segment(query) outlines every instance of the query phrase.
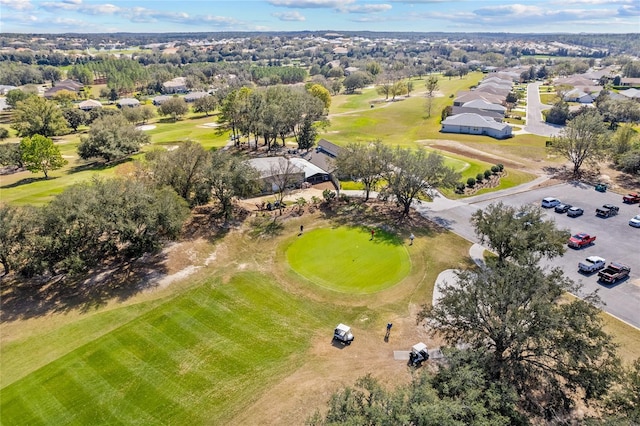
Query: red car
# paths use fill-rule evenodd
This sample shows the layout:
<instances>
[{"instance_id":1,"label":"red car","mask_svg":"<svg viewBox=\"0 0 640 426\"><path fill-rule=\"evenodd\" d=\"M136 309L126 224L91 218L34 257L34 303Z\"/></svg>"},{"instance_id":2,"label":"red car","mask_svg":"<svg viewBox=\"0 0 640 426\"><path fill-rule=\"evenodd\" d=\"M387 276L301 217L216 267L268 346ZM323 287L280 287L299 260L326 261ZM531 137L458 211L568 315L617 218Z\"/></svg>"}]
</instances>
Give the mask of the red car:
<instances>
[{"instance_id":1,"label":"red car","mask_svg":"<svg viewBox=\"0 0 640 426\"><path fill-rule=\"evenodd\" d=\"M630 193L625 196L623 196L623 202L626 203L636 203L640 202L640 194L636 193Z\"/></svg>"},{"instance_id":2,"label":"red car","mask_svg":"<svg viewBox=\"0 0 640 426\"><path fill-rule=\"evenodd\" d=\"M584 233L579 233L571 236L568 242L568 246L574 248L581 248L593 244L597 237Z\"/></svg>"}]
</instances>

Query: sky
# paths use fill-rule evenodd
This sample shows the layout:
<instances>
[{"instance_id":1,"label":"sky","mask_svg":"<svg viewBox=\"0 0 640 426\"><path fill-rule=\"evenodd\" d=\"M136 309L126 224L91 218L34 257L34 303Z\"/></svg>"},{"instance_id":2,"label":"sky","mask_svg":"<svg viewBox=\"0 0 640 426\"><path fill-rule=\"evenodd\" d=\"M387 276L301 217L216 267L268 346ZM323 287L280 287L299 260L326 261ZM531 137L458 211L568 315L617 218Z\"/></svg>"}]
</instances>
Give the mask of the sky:
<instances>
[{"instance_id":1,"label":"sky","mask_svg":"<svg viewBox=\"0 0 640 426\"><path fill-rule=\"evenodd\" d=\"M303 30L326 31L367 31L458 32L563 33L640 33L640 0L383 0L264 0L258 1L180 0L63 0L59 1L35 0L0 0L0 33L63 33L144 32L159 33L182 32L257 31L298 31Z\"/></svg>"}]
</instances>

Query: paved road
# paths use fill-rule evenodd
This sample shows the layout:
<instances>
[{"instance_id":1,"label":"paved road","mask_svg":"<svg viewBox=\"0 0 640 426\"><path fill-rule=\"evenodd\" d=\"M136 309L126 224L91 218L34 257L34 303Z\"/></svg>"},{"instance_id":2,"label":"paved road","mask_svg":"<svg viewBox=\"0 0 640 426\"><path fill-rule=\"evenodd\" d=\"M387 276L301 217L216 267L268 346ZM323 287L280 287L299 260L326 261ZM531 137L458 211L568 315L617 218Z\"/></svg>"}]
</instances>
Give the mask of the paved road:
<instances>
[{"instance_id":1,"label":"paved road","mask_svg":"<svg viewBox=\"0 0 640 426\"><path fill-rule=\"evenodd\" d=\"M538 135L550 137L558 135L563 127L563 126L554 125L544 122L542 111L549 108L548 106L541 103L539 93L540 82L529 83L527 87L527 110L525 130L526 132Z\"/></svg>"},{"instance_id":2,"label":"paved road","mask_svg":"<svg viewBox=\"0 0 640 426\"><path fill-rule=\"evenodd\" d=\"M417 211L468 240L477 244L478 240L470 223L470 217L476 210L481 209L493 202L501 201L508 205L519 206L525 204L539 205L541 199L547 196L554 196L571 204L585 208L585 215L578 218L570 218L565 215L557 214L551 210L545 211L545 215L556 222L559 227L569 229L572 233L583 232L591 233L597 236L596 245L580 250L568 249L563 257L544 262L548 266L557 266L563 269L566 275L575 281L583 283L583 294L597 290L605 305L603 310L640 329L640 230L628 226L628 220L633 216L640 213L638 205L622 205L620 195L611 193L597 193L592 187L580 184L561 184L543 188L534 188L535 184L545 179L543 177L522 186L466 199L462 201L453 201L438 197L434 203L423 203L415 206ZM631 266L631 278L613 286L607 286L597 283L597 275L587 276L577 273L577 263L590 255L599 255L610 261L621 261ZM594 213L595 209L605 203L612 203L620 207L620 215L605 219L597 218Z\"/></svg>"}]
</instances>

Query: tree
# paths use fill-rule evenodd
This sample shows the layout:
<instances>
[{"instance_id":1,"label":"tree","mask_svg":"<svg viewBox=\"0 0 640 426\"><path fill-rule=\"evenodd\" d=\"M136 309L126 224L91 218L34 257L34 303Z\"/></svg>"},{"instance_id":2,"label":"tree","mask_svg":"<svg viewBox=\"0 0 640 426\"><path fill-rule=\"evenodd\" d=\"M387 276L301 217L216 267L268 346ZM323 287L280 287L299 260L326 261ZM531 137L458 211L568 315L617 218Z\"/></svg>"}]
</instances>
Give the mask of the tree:
<instances>
[{"instance_id":1,"label":"tree","mask_svg":"<svg viewBox=\"0 0 640 426\"><path fill-rule=\"evenodd\" d=\"M382 68L378 62L373 61L368 63L367 62L366 68L365 66L366 71L372 75L374 78L382 72Z\"/></svg>"},{"instance_id":2,"label":"tree","mask_svg":"<svg viewBox=\"0 0 640 426\"><path fill-rule=\"evenodd\" d=\"M329 91L323 86L319 84L313 84L308 90L309 93L316 98L320 99L323 103L325 109L329 108L331 104L331 95Z\"/></svg>"},{"instance_id":3,"label":"tree","mask_svg":"<svg viewBox=\"0 0 640 426\"><path fill-rule=\"evenodd\" d=\"M211 188L212 196L220 203L222 213L226 219L230 218L233 212L233 201L235 197L247 196L257 191L258 185L259 173L247 163L232 155L228 151L218 150L212 153L210 157L210 162L207 169L207 183Z\"/></svg>"},{"instance_id":4,"label":"tree","mask_svg":"<svg viewBox=\"0 0 640 426\"><path fill-rule=\"evenodd\" d=\"M11 127L15 129L20 137L29 137L37 134L47 137L64 134L68 132L66 121L60 108L53 102L37 96L31 96L26 99L18 102L13 114Z\"/></svg>"},{"instance_id":5,"label":"tree","mask_svg":"<svg viewBox=\"0 0 640 426\"><path fill-rule=\"evenodd\" d=\"M578 394L586 401L597 399L607 392L611 382L617 378L619 363L612 338L602 330L603 321L594 303L598 303L597 296L591 295L559 303L566 291L577 292L580 288L565 277L559 268L546 272L536 265L521 265L510 262L499 263L488 259L486 267L480 270L459 272L455 282L445 284L441 290L442 296L434 307L425 309L420 316L452 346L464 342L477 357L478 361L492 382L513 388L520 398L520 408L529 413L549 419L562 417L570 410Z\"/></svg>"},{"instance_id":6,"label":"tree","mask_svg":"<svg viewBox=\"0 0 640 426\"><path fill-rule=\"evenodd\" d=\"M138 151L141 145L149 143L150 137L143 132L137 129L131 124L120 114L105 116L94 121L90 128L89 133L87 137L82 137L78 149L78 153L81 158L86 159L97 157L102 158L107 162L124 157Z\"/></svg>"},{"instance_id":7,"label":"tree","mask_svg":"<svg viewBox=\"0 0 640 426\"><path fill-rule=\"evenodd\" d=\"M62 112L64 117L67 122L67 125L75 132L77 132L79 126L85 124L88 118L88 114L84 111L77 108L70 107L63 110Z\"/></svg>"},{"instance_id":8,"label":"tree","mask_svg":"<svg viewBox=\"0 0 640 426\"><path fill-rule=\"evenodd\" d=\"M161 150L156 150L146 153L146 158L151 179L155 182L158 187L169 186L192 206L204 204L209 201L211 193L207 180L207 168L209 164L209 153L199 143L192 141L183 142L177 149L171 151Z\"/></svg>"},{"instance_id":9,"label":"tree","mask_svg":"<svg viewBox=\"0 0 640 426\"><path fill-rule=\"evenodd\" d=\"M34 95L19 89L14 89L7 92L6 97L6 102L9 107L14 108L16 107L18 102L23 101L29 97Z\"/></svg>"},{"instance_id":10,"label":"tree","mask_svg":"<svg viewBox=\"0 0 640 426\"><path fill-rule=\"evenodd\" d=\"M217 107L217 100L215 96L209 95L197 99L194 101L194 105L193 110L197 113L205 113L206 116L209 116L209 113L214 111Z\"/></svg>"},{"instance_id":11,"label":"tree","mask_svg":"<svg viewBox=\"0 0 640 426\"><path fill-rule=\"evenodd\" d=\"M404 94L407 93L407 87L405 82L401 81L397 81L392 85L391 89L392 101L395 100L396 96L399 96Z\"/></svg>"},{"instance_id":12,"label":"tree","mask_svg":"<svg viewBox=\"0 0 640 426\"><path fill-rule=\"evenodd\" d=\"M569 105L562 100L557 101L553 107L546 113L545 117L545 121L552 124L565 125L566 122L569 116Z\"/></svg>"},{"instance_id":13,"label":"tree","mask_svg":"<svg viewBox=\"0 0 640 426\"><path fill-rule=\"evenodd\" d=\"M286 159L282 157L276 157L278 162L270 167L270 175L268 179L272 187L276 199L276 203L279 207L280 214L281 216L284 205L283 200L286 194L297 182L296 175L299 171L299 169Z\"/></svg>"},{"instance_id":14,"label":"tree","mask_svg":"<svg viewBox=\"0 0 640 426\"><path fill-rule=\"evenodd\" d=\"M134 109L139 109L140 111L141 118L143 123L145 123L156 116L157 111L155 107L151 105L144 105L142 106Z\"/></svg>"},{"instance_id":15,"label":"tree","mask_svg":"<svg viewBox=\"0 0 640 426\"><path fill-rule=\"evenodd\" d=\"M184 115L188 113L189 107L183 98L176 97L172 97L172 98L162 103L158 109L159 114L165 116L171 116L174 122L180 118Z\"/></svg>"},{"instance_id":16,"label":"tree","mask_svg":"<svg viewBox=\"0 0 640 426\"><path fill-rule=\"evenodd\" d=\"M454 187L458 181L460 177L452 168L445 166L443 156L436 152L428 152L422 148L413 150L398 147L393 152L390 164L394 165L386 169L383 176L387 182L387 186L383 191L385 195L390 195L403 207L402 217L408 216L412 202L422 195L430 196L432 190L436 187Z\"/></svg>"},{"instance_id":17,"label":"tree","mask_svg":"<svg viewBox=\"0 0 640 426\"><path fill-rule=\"evenodd\" d=\"M437 75L429 75L426 81L425 86L427 97L426 108L427 112L427 116L430 117L432 108L434 93L438 90L439 86L439 81Z\"/></svg>"},{"instance_id":18,"label":"tree","mask_svg":"<svg viewBox=\"0 0 640 426\"><path fill-rule=\"evenodd\" d=\"M5 275L19 267L24 259L25 247L27 244L28 237L37 227L33 219L33 208L28 206L20 207L13 206L6 204L0 204L0 263L3 266Z\"/></svg>"},{"instance_id":19,"label":"tree","mask_svg":"<svg viewBox=\"0 0 640 426\"><path fill-rule=\"evenodd\" d=\"M20 150L24 166L33 173L43 172L47 180L49 171L59 169L69 162L62 158L59 147L55 146L52 140L41 135L33 135L35 136L23 138L20 143Z\"/></svg>"},{"instance_id":20,"label":"tree","mask_svg":"<svg viewBox=\"0 0 640 426\"><path fill-rule=\"evenodd\" d=\"M541 210L537 207L527 205L517 209L499 202L491 204L483 210L478 210L472 214L471 222L481 243L486 244L497 256L498 263L503 263L509 261L524 265L535 264L543 257L551 258L562 255L565 251L566 242L570 231L557 229L554 222L550 220L544 220Z\"/></svg>"},{"instance_id":21,"label":"tree","mask_svg":"<svg viewBox=\"0 0 640 426\"><path fill-rule=\"evenodd\" d=\"M309 150L315 145L317 134L318 136L318 130L311 117L305 117L299 134L297 138L298 140L298 149L303 150Z\"/></svg>"},{"instance_id":22,"label":"tree","mask_svg":"<svg viewBox=\"0 0 640 426\"><path fill-rule=\"evenodd\" d=\"M352 94L358 89L364 88L366 85L371 83L371 79L366 73L362 72L355 72L347 76L342 83L345 88L346 94Z\"/></svg>"},{"instance_id":23,"label":"tree","mask_svg":"<svg viewBox=\"0 0 640 426\"><path fill-rule=\"evenodd\" d=\"M365 201L368 201L371 191L375 189L377 184L383 179L383 175L388 168L391 162L392 152L390 148L379 140L365 144L353 142L342 148L339 154L335 159L335 165L340 176L345 176L363 183L365 192Z\"/></svg>"},{"instance_id":24,"label":"tree","mask_svg":"<svg viewBox=\"0 0 640 426\"><path fill-rule=\"evenodd\" d=\"M596 164L602 157L605 138L607 131L606 126L599 112L595 109L591 109L569 121L559 137L554 137L551 148L552 152L560 155L573 163L573 177L579 177L582 164Z\"/></svg>"},{"instance_id":25,"label":"tree","mask_svg":"<svg viewBox=\"0 0 640 426\"><path fill-rule=\"evenodd\" d=\"M3 144L0 144L0 166L14 166L19 168L23 168L22 155L19 143L7 143Z\"/></svg>"}]
</instances>

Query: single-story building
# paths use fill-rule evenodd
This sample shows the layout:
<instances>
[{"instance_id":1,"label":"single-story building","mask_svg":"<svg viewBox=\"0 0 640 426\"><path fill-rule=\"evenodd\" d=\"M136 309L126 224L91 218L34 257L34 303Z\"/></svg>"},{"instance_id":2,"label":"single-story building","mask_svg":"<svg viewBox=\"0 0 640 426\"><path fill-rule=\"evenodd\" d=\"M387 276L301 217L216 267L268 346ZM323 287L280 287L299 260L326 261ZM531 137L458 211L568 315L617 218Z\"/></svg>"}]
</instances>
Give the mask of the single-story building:
<instances>
[{"instance_id":1,"label":"single-story building","mask_svg":"<svg viewBox=\"0 0 640 426\"><path fill-rule=\"evenodd\" d=\"M593 103L594 99L593 96L578 89L574 89L564 94L564 100L568 102L575 102L587 104L589 103Z\"/></svg>"},{"instance_id":2,"label":"single-story building","mask_svg":"<svg viewBox=\"0 0 640 426\"><path fill-rule=\"evenodd\" d=\"M490 93L483 92L467 91L459 91L454 101L453 106L463 106L464 104L473 100L480 99L493 104L503 105L506 101L506 96L495 95Z\"/></svg>"},{"instance_id":3,"label":"single-story building","mask_svg":"<svg viewBox=\"0 0 640 426\"><path fill-rule=\"evenodd\" d=\"M51 98L55 96L59 92L64 90L78 94L77 93L84 88L84 84L68 79L58 82L52 87L48 89L44 92L44 98Z\"/></svg>"},{"instance_id":4,"label":"single-story building","mask_svg":"<svg viewBox=\"0 0 640 426\"><path fill-rule=\"evenodd\" d=\"M630 87L640 87L640 78L621 78L620 84L621 86Z\"/></svg>"},{"instance_id":5,"label":"single-story building","mask_svg":"<svg viewBox=\"0 0 640 426\"><path fill-rule=\"evenodd\" d=\"M163 105L161 104L172 98L172 96L162 95L161 95L153 98L152 101L153 105L158 106Z\"/></svg>"},{"instance_id":6,"label":"single-story building","mask_svg":"<svg viewBox=\"0 0 640 426\"><path fill-rule=\"evenodd\" d=\"M305 159L297 157L292 157L288 160L296 167L303 170L305 174L305 181L312 184L316 184L330 181L330 174L326 171L316 165Z\"/></svg>"},{"instance_id":7,"label":"single-story building","mask_svg":"<svg viewBox=\"0 0 640 426\"><path fill-rule=\"evenodd\" d=\"M186 83L186 77L177 77L173 79L168 81L167 81L162 84L162 88L164 93L184 93L189 92Z\"/></svg>"},{"instance_id":8,"label":"single-story building","mask_svg":"<svg viewBox=\"0 0 640 426\"><path fill-rule=\"evenodd\" d=\"M623 96L628 99L633 99L639 101L640 101L640 89L631 88L630 89L619 91L618 94ZM609 95L615 94L615 92L613 92Z\"/></svg>"},{"instance_id":9,"label":"single-story building","mask_svg":"<svg viewBox=\"0 0 640 426\"><path fill-rule=\"evenodd\" d=\"M210 96L209 93L205 92L192 92L184 96L184 100L189 103L193 102L198 99Z\"/></svg>"},{"instance_id":10,"label":"single-story building","mask_svg":"<svg viewBox=\"0 0 640 426\"><path fill-rule=\"evenodd\" d=\"M84 111L89 111L98 108L102 108L102 103L96 100L90 99L80 102L78 105L79 109L83 110Z\"/></svg>"},{"instance_id":11,"label":"single-story building","mask_svg":"<svg viewBox=\"0 0 640 426\"><path fill-rule=\"evenodd\" d=\"M305 171L292 163L287 159L283 157L264 157L247 160L247 162L259 172L262 183L262 193L273 193L277 191L279 187L284 184L289 188L299 188L305 180Z\"/></svg>"},{"instance_id":12,"label":"single-story building","mask_svg":"<svg viewBox=\"0 0 640 426\"><path fill-rule=\"evenodd\" d=\"M442 125L441 132L448 133L487 135L499 139L508 138L512 136L512 127L505 123L499 123L489 117L485 117L478 114L470 113L464 113L447 117L441 124Z\"/></svg>"},{"instance_id":13,"label":"single-story building","mask_svg":"<svg viewBox=\"0 0 640 426\"><path fill-rule=\"evenodd\" d=\"M133 98L124 98L117 100L116 104L118 108L122 108L127 107L132 108L141 106L140 105L140 103L137 99Z\"/></svg>"},{"instance_id":14,"label":"single-story building","mask_svg":"<svg viewBox=\"0 0 640 426\"><path fill-rule=\"evenodd\" d=\"M9 91L17 89L17 87L16 86L8 85L0 85L0 95L6 95Z\"/></svg>"}]
</instances>

